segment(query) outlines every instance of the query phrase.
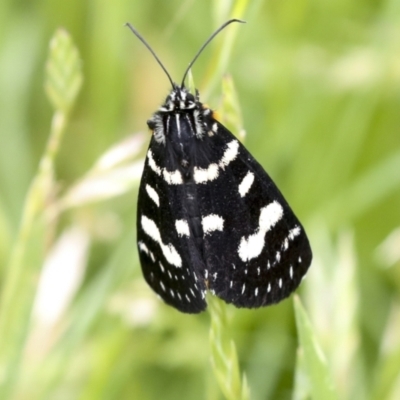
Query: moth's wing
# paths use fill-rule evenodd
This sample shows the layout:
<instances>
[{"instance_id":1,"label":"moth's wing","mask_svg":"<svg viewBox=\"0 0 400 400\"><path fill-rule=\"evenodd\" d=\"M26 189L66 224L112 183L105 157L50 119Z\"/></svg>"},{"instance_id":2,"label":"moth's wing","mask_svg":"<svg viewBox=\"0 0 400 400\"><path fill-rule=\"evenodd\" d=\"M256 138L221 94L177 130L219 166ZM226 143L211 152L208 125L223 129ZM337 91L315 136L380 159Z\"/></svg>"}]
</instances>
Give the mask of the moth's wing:
<instances>
[{"instance_id":1,"label":"moth's wing","mask_svg":"<svg viewBox=\"0 0 400 400\"><path fill-rule=\"evenodd\" d=\"M201 277L204 264L199 254L193 239L184 235L178 235L176 224L177 220L187 221L186 210L181 201L184 199L183 184L169 184L163 177L161 166L167 164L165 151L160 150L152 139L147 155L139 191L137 217L138 250L143 274L150 287L168 304L185 313L198 313L206 309L204 281ZM185 226L178 228L181 233L185 233Z\"/></svg>"},{"instance_id":2,"label":"moth's wing","mask_svg":"<svg viewBox=\"0 0 400 400\"><path fill-rule=\"evenodd\" d=\"M223 229L204 232L204 250L208 279L208 288L214 291L222 299L239 307L258 307L276 303L290 295L299 285L311 262L312 256L310 245L303 227L272 180L260 165L238 141L237 154L223 169L219 168L219 177L204 184L198 184L197 189L202 217L210 215L223 217ZM225 149L227 162L233 157L234 153L229 153L227 144L237 139L222 125L217 123L217 133L211 137L214 153L206 152L212 159L207 160L208 164L221 162L221 151Z\"/></svg>"}]
</instances>

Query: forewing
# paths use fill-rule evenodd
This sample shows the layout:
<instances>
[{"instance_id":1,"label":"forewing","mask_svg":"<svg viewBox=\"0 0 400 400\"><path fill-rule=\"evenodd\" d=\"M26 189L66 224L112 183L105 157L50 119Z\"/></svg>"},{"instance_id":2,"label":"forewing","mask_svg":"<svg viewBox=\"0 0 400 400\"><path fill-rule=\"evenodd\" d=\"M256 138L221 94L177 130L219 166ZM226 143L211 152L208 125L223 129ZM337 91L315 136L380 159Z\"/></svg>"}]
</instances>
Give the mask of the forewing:
<instances>
[{"instance_id":1,"label":"forewing","mask_svg":"<svg viewBox=\"0 0 400 400\"><path fill-rule=\"evenodd\" d=\"M139 191L137 219L138 250L143 274L150 287L168 304L183 312L190 313L197 313L202 311L207 307L204 299L205 287L204 281L201 277L204 264L191 236L186 235L185 221L187 221L186 210L182 203L185 197L183 185L179 184L168 183L163 174L163 166L168 165L165 150L161 151L153 139L148 150Z\"/></svg>"},{"instance_id":2,"label":"forewing","mask_svg":"<svg viewBox=\"0 0 400 400\"><path fill-rule=\"evenodd\" d=\"M217 149L226 149L222 158L220 152L209 153L208 163L219 164L219 176L197 186L204 231L204 252L208 279L207 286L220 298L239 307L258 307L278 302L288 296L297 288L311 263L312 255L307 237L302 226L276 186L265 171L243 146L238 142L236 154L227 147L236 138L219 123L215 134L211 139L213 143L211 147Z\"/></svg>"}]
</instances>

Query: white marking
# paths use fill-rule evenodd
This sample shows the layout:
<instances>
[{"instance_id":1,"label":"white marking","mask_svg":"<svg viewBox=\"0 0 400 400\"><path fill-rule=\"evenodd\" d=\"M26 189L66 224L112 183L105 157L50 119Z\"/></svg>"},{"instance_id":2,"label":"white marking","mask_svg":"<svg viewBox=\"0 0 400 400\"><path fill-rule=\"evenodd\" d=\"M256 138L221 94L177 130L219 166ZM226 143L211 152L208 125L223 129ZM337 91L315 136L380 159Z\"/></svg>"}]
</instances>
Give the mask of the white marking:
<instances>
[{"instance_id":1,"label":"white marking","mask_svg":"<svg viewBox=\"0 0 400 400\"><path fill-rule=\"evenodd\" d=\"M270 262L268 261L267 265L267 269L270 269Z\"/></svg>"},{"instance_id":2,"label":"white marking","mask_svg":"<svg viewBox=\"0 0 400 400\"><path fill-rule=\"evenodd\" d=\"M170 294L171 292L172 297L175 297L174 293L172 289L170 289Z\"/></svg>"},{"instance_id":3,"label":"white marking","mask_svg":"<svg viewBox=\"0 0 400 400\"><path fill-rule=\"evenodd\" d=\"M195 273L193 273L193 274L197 283L198 280L197 277Z\"/></svg>"},{"instance_id":4,"label":"white marking","mask_svg":"<svg viewBox=\"0 0 400 400\"><path fill-rule=\"evenodd\" d=\"M234 140L229 143L228 142L227 148L225 151L221 160L219 163L220 168L224 169L229 163L236 159L238 152L239 148L239 144L237 140Z\"/></svg>"},{"instance_id":5,"label":"white marking","mask_svg":"<svg viewBox=\"0 0 400 400\"><path fill-rule=\"evenodd\" d=\"M271 284L269 283L267 291L268 291L268 294L271 290Z\"/></svg>"},{"instance_id":6,"label":"white marking","mask_svg":"<svg viewBox=\"0 0 400 400\"><path fill-rule=\"evenodd\" d=\"M195 283L194 285L196 289L197 291L198 289L197 284Z\"/></svg>"},{"instance_id":7,"label":"white marking","mask_svg":"<svg viewBox=\"0 0 400 400\"><path fill-rule=\"evenodd\" d=\"M160 285L163 291L164 291L165 293L166 289L162 281L160 281Z\"/></svg>"},{"instance_id":8,"label":"white marking","mask_svg":"<svg viewBox=\"0 0 400 400\"><path fill-rule=\"evenodd\" d=\"M239 185L239 186L238 190L241 197L243 197L247 194L251 187L254 181L254 175L252 172L248 172Z\"/></svg>"},{"instance_id":9,"label":"white marking","mask_svg":"<svg viewBox=\"0 0 400 400\"><path fill-rule=\"evenodd\" d=\"M233 285L233 281L230 281L230 287L231 289Z\"/></svg>"},{"instance_id":10,"label":"white marking","mask_svg":"<svg viewBox=\"0 0 400 400\"><path fill-rule=\"evenodd\" d=\"M288 236L290 240L292 240L297 236L299 235L301 230L299 226L297 226L289 231L289 235Z\"/></svg>"},{"instance_id":11,"label":"white marking","mask_svg":"<svg viewBox=\"0 0 400 400\"><path fill-rule=\"evenodd\" d=\"M139 247L139 250L145 252L143 253L149 254L149 249L147 247L143 242L139 241L138 243Z\"/></svg>"},{"instance_id":12,"label":"white marking","mask_svg":"<svg viewBox=\"0 0 400 400\"><path fill-rule=\"evenodd\" d=\"M181 136L180 127L180 114L178 113L175 114L176 120L176 124L179 138ZM183 108L182 106L181 108Z\"/></svg>"},{"instance_id":13,"label":"white marking","mask_svg":"<svg viewBox=\"0 0 400 400\"><path fill-rule=\"evenodd\" d=\"M190 304L190 301L191 303L190 299L187 294L185 296Z\"/></svg>"},{"instance_id":14,"label":"white marking","mask_svg":"<svg viewBox=\"0 0 400 400\"><path fill-rule=\"evenodd\" d=\"M247 276L248 271L249 270L245 269L245 273Z\"/></svg>"},{"instance_id":15,"label":"white marking","mask_svg":"<svg viewBox=\"0 0 400 400\"><path fill-rule=\"evenodd\" d=\"M282 218L283 214L283 208L276 200L265 207L264 206L261 210L259 221L259 227L255 233L247 238L242 236L238 251L239 257L245 262L257 257L261 254L265 241L265 235L270 229L274 227L277 222Z\"/></svg>"},{"instance_id":16,"label":"white marking","mask_svg":"<svg viewBox=\"0 0 400 400\"><path fill-rule=\"evenodd\" d=\"M189 227L187 221L185 220L176 220L175 223L176 230L179 236L185 236L189 237L190 235Z\"/></svg>"},{"instance_id":17,"label":"white marking","mask_svg":"<svg viewBox=\"0 0 400 400\"><path fill-rule=\"evenodd\" d=\"M258 288L256 288L255 291L255 296L258 296Z\"/></svg>"},{"instance_id":18,"label":"white marking","mask_svg":"<svg viewBox=\"0 0 400 400\"><path fill-rule=\"evenodd\" d=\"M203 217L202 218L202 224L204 235L210 234L212 232L217 230L219 231L223 231L224 219L221 217L215 214L210 214L210 215Z\"/></svg>"},{"instance_id":19,"label":"white marking","mask_svg":"<svg viewBox=\"0 0 400 400\"><path fill-rule=\"evenodd\" d=\"M289 242L287 238L285 238L284 242L282 247L285 252L287 250L289 246Z\"/></svg>"},{"instance_id":20,"label":"white marking","mask_svg":"<svg viewBox=\"0 0 400 400\"><path fill-rule=\"evenodd\" d=\"M202 124L199 117L200 112L198 110L194 110L193 114L194 122L195 122L196 136L199 137L200 135L200 138L203 134L204 133Z\"/></svg>"},{"instance_id":21,"label":"white marking","mask_svg":"<svg viewBox=\"0 0 400 400\"><path fill-rule=\"evenodd\" d=\"M150 120L153 122L154 126L153 134L156 141L159 143L165 144L165 140L164 127L163 119L160 115L156 115ZM162 111L166 111L168 110L163 110L159 109Z\"/></svg>"},{"instance_id":22,"label":"white marking","mask_svg":"<svg viewBox=\"0 0 400 400\"><path fill-rule=\"evenodd\" d=\"M244 293L245 289L245 284L243 284L242 291L242 295Z\"/></svg>"},{"instance_id":23,"label":"white marking","mask_svg":"<svg viewBox=\"0 0 400 400\"><path fill-rule=\"evenodd\" d=\"M169 184L178 185L183 183L182 176L179 170L171 171L171 172L164 169L163 172L163 176L165 181Z\"/></svg>"},{"instance_id":24,"label":"white marking","mask_svg":"<svg viewBox=\"0 0 400 400\"><path fill-rule=\"evenodd\" d=\"M209 270L205 269L205 278L207 281L208 277L208 271Z\"/></svg>"},{"instance_id":25,"label":"white marking","mask_svg":"<svg viewBox=\"0 0 400 400\"><path fill-rule=\"evenodd\" d=\"M277 252L276 255L276 262L278 262L279 264L281 257L281 256L280 252Z\"/></svg>"},{"instance_id":26,"label":"white marking","mask_svg":"<svg viewBox=\"0 0 400 400\"><path fill-rule=\"evenodd\" d=\"M193 296L194 298L195 296L195 295L192 289L190 287L190 291Z\"/></svg>"},{"instance_id":27,"label":"white marking","mask_svg":"<svg viewBox=\"0 0 400 400\"><path fill-rule=\"evenodd\" d=\"M282 288L282 280L280 277L279 282L279 287Z\"/></svg>"},{"instance_id":28,"label":"white marking","mask_svg":"<svg viewBox=\"0 0 400 400\"><path fill-rule=\"evenodd\" d=\"M160 268L163 273L165 272L165 270L162 264L161 263L160 261L159 264Z\"/></svg>"},{"instance_id":29,"label":"white marking","mask_svg":"<svg viewBox=\"0 0 400 400\"><path fill-rule=\"evenodd\" d=\"M155 258L154 254L150 251L144 243L140 241L138 244L139 244L139 250L143 252L149 256L153 262L155 262Z\"/></svg>"},{"instance_id":30,"label":"white marking","mask_svg":"<svg viewBox=\"0 0 400 400\"><path fill-rule=\"evenodd\" d=\"M177 294L178 298L182 301L181 295L180 295L178 291Z\"/></svg>"},{"instance_id":31,"label":"white marking","mask_svg":"<svg viewBox=\"0 0 400 400\"><path fill-rule=\"evenodd\" d=\"M179 281L178 280L178 279L177 275L174 275L175 280Z\"/></svg>"},{"instance_id":32,"label":"white marking","mask_svg":"<svg viewBox=\"0 0 400 400\"><path fill-rule=\"evenodd\" d=\"M215 180L218 176L219 174L218 169L218 165L213 163L209 165L207 169L204 169L196 167L194 169L194 178L196 183L206 183L207 181L211 181Z\"/></svg>"},{"instance_id":33,"label":"white marking","mask_svg":"<svg viewBox=\"0 0 400 400\"><path fill-rule=\"evenodd\" d=\"M147 184L146 185L146 191L149 196L158 207L160 206L160 202L159 197L157 193L154 188Z\"/></svg>"},{"instance_id":34,"label":"white marking","mask_svg":"<svg viewBox=\"0 0 400 400\"><path fill-rule=\"evenodd\" d=\"M217 273L216 271L213 275L214 280L218 279L217 278Z\"/></svg>"},{"instance_id":35,"label":"white marking","mask_svg":"<svg viewBox=\"0 0 400 400\"><path fill-rule=\"evenodd\" d=\"M206 298L205 297L206 291L205 290L201 292L202 296L202 299Z\"/></svg>"},{"instance_id":36,"label":"white marking","mask_svg":"<svg viewBox=\"0 0 400 400\"><path fill-rule=\"evenodd\" d=\"M212 126L212 131L215 133L217 133L218 127L217 123L214 123Z\"/></svg>"},{"instance_id":37,"label":"white marking","mask_svg":"<svg viewBox=\"0 0 400 400\"><path fill-rule=\"evenodd\" d=\"M161 235L159 230L153 220L152 220L145 216L141 216L141 224L144 231L147 235L159 244L164 255L168 263L177 267L182 267L182 260L180 256L173 245L169 244L165 245L162 241Z\"/></svg>"},{"instance_id":38,"label":"white marking","mask_svg":"<svg viewBox=\"0 0 400 400\"><path fill-rule=\"evenodd\" d=\"M172 276L169 270L167 271L168 273L168 275L171 280L172 278Z\"/></svg>"},{"instance_id":39,"label":"white marking","mask_svg":"<svg viewBox=\"0 0 400 400\"><path fill-rule=\"evenodd\" d=\"M149 150L147 154L148 159L148 163L150 167L157 175L161 176L161 169L156 163L154 160L153 155L151 150Z\"/></svg>"},{"instance_id":40,"label":"white marking","mask_svg":"<svg viewBox=\"0 0 400 400\"><path fill-rule=\"evenodd\" d=\"M290 266L290 278L293 279L293 268L294 267Z\"/></svg>"},{"instance_id":41,"label":"white marking","mask_svg":"<svg viewBox=\"0 0 400 400\"><path fill-rule=\"evenodd\" d=\"M299 263L303 262L302 261L301 257L299 257L298 260Z\"/></svg>"},{"instance_id":42,"label":"white marking","mask_svg":"<svg viewBox=\"0 0 400 400\"><path fill-rule=\"evenodd\" d=\"M260 267L258 267L257 270L258 271L258 275L260 275Z\"/></svg>"},{"instance_id":43,"label":"white marking","mask_svg":"<svg viewBox=\"0 0 400 400\"><path fill-rule=\"evenodd\" d=\"M232 263L233 268L235 271L236 268L234 264Z\"/></svg>"}]
</instances>

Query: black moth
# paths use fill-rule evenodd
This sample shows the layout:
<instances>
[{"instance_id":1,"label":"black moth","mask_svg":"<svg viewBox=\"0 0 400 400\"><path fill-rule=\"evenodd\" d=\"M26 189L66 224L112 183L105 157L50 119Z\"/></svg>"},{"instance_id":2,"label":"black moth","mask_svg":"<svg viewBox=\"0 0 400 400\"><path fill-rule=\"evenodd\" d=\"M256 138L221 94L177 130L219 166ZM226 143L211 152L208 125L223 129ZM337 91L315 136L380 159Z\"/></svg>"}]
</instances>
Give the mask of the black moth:
<instances>
[{"instance_id":1,"label":"black moth","mask_svg":"<svg viewBox=\"0 0 400 400\"><path fill-rule=\"evenodd\" d=\"M305 231L284 198L267 173L230 131L217 120L213 111L200 102L198 92L193 96L184 85L187 73L203 49L224 27L233 22L244 22L237 20L228 20L204 44L187 68L180 87L174 83L169 74L151 48L131 25L127 25L152 53L169 78L173 88L163 104L147 122L152 134L140 186L137 213L138 251L144 277L152 289L168 304L185 313L198 313L206 309L205 292L209 290L225 301L239 307L255 308L276 303L290 295L298 286L310 266L312 254Z\"/></svg>"}]
</instances>

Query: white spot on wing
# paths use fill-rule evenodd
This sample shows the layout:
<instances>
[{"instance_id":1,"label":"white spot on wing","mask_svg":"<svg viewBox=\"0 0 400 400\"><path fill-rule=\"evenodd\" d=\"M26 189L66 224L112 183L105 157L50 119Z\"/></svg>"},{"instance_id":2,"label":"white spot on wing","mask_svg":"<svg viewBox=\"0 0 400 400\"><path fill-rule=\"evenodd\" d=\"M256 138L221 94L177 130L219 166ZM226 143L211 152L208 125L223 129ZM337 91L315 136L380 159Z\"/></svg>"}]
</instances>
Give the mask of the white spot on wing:
<instances>
[{"instance_id":1,"label":"white spot on wing","mask_svg":"<svg viewBox=\"0 0 400 400\"><path fill-rule=\"evenodd\" d=\"M154 188L152 187L148 184L146 184L146 191L149 196L159 208L160 205L159 197L158 195Z\"/></svg>"},{"instance_id":2,"label":"white spot on wing","mask_svg":"<svg viewBox=\"0 0 400 400\"><path fill-rule=\"evenodd\" d=\"M161 262L159 262L159 264L160 268L163 273L165 272L165 270Z\"/></svg>"},{"instance_id":3,"label":"white spot on wing","mask_svg":"<svg viewBox=\"0 0 400 400\"><path fill-rule=\"evenodd\" d=\"M224 220L222 217L215 214L210 214L210 215L203 217L202 218L202 224L204 235L210 234L212 232L217 230L219 231L223 231L223 228Z\"/></svg>"},{"instance_id":4,"label":"white spot on wing","mask_svg":"<svg viewBox=\"0 0 400 400\"><path fill-rule=\"evenodd\" d=\"M294 267L290 266L290 278L293 279L293 268Z\"/></svg>"},{"instance_id":5,"label":"white spot on wing","mask_svg":"<svg viewBox=\"0 0 400 400\"><path fill-rule=\"evenodd\" d=\"M160 176L161 174L161 169L156 163L153 157L152 151L150 149L147 154L148 162L148 163L150 167L156 174Z\"/></svg>"},{"instance_id":6,"label":"white spot on wing","mask_svg":"<svg viewBox=\"0 0 400 400\"><path fill-rule=\"evenodd\" d=\"M227 149L226 149L220 162L219 161L219 166L223 169L231 162L237 158L239 148L239 144L237 140L234 140L227 144Z\"/></svg>"},{"instance_id":7,"label":"white spot on wing","mask_svg":"<svg viewBox=\"0 0 400 400\"><path fill-rule=\"evenodd\" d=\"M292 240L297 236L299 235L301 230L299 226L297 226L289 231L289 235L288 236L290 240Z\"/></svg>"},{"instance_id":8,"label":"white spot on wing","mask_svg":"<svg viewBox=\"0 0 400 400\"><path fill-rule=\"evenodd\" d=\"M155 262L155 258L154 254L150 251L144 243L140 241L138 244L139 246L139 250L143 252L149 256L153 262Z\"/></svg>"},{"instance_id":9,"label":"white spot on wing","mask_svg":"<svg viewBox=\"0 0 400 400\"><path fill-rule=\"evenodd\" d=\"M258 296L258 288L256 288L255 291L255 296Z\"/></svg>"},{"instance_id":10,"label":"white spot on wing","mask_svg":"<svg viewBox=\"0 0 400 400\"><path fill-rule=\"evenodd\" d=\"M169 244L165 245L162 240L159 229L157 227L154 221L145 216L141 216L141 225L145 233L151 238L159 244L164 255L167 261L172 265L178 267L182 267L182 260L180 256L173 245Z\"/></svg>"},{"instance_id":11,"label":"white spot on wing","mask_svg":"<svg viewBox=\"0 0 400 400\"><path fill-rule=\"evenodd\" d=\"M289 242L287 238L286 237L285 239L282 247L285 252L288 248L289 244Z\"/></svg>"},{"instance_id":12,"label":"white spot on wing","mask_svg":"<svg viewBox=\"0 0 400 400\"><path fill-rule=\"evenodd\" d=\"M238 189L241 197L243 197L247 194L251 187L254 181L254 175L252 172L248 172L240 184Z\"/></svg>"},{"instance_id":13,"label":"white spot on wing","mask_svg":"<svg viewBox=\"0 0 400 400\"><path fill-rule=\"evenodd\" d=\"M174 184L176 185L181 184L183 183L182 176L179 170L171 171L171 172L164 169L163 172L163 176L165 181L169 184Z\"/></svg>"},{"instance_id":14,"label":"white spot on wing","mask_svg":"<svg viewBox=\"0 0 400 400\"><path fill-rule=\"evenodd\" d=\"M276 200L265 207L264 206L261 210L259 221L259 227L255 233L251 235L247 238L242 236L238 251L239 256L241 260L245 262L257 257L261 254L265 241L265 235L270 229L274 227L277 222L282 218L283 214L283 208Z\"/></svg>"},{"instance_id":15,"label":"white spot on wing","mask_svg":"<svg viewBox=\"0 0 400 400\"><path fill-rule=\"evenodd\" d=\"M185 220L176 220L175 223L176 230L179 236L185 236L189 237L190 235L189 227L187 221Z\"/></svg>"},{"instance_id":16,"label":"white spot on wing","mask_svg":"<svg viewBox=\"0 0 400 400\"><path fill-rule=\"evenodd\" d=\"M173 184L177 185L183 183L182 176L179 170L172 171L168 171L165 169L160 168L156 163L154 159L153 154L151 150L149 150L147 154L148 164L150 167L156 174L160 176L162 175L165 181L169 184Z\"/></svg>"},{"instance_id":17,"label":"white spot on wing","mask_svg":"<svg viewBox=\"0 0 400 400\"><path fill-rule=\"evenodd\" d=\"M245 284L243 284L242 289L242 295L244 293L245 289Z\"/></svg>"},{"instance_id":18,"label":"white spot on wing","mask_svg":"<svg viewBox=\"0 0 400 400\"><path fill-rule=\"evenodd\" d=\"M218 165L216 164L210 164L207 169L204 169L196 167L194 169L194 178L196 183L206 183L207 181L211 181L215 180L218 176L219 174L218 169Z\"/></svg>"}]
</instances>

